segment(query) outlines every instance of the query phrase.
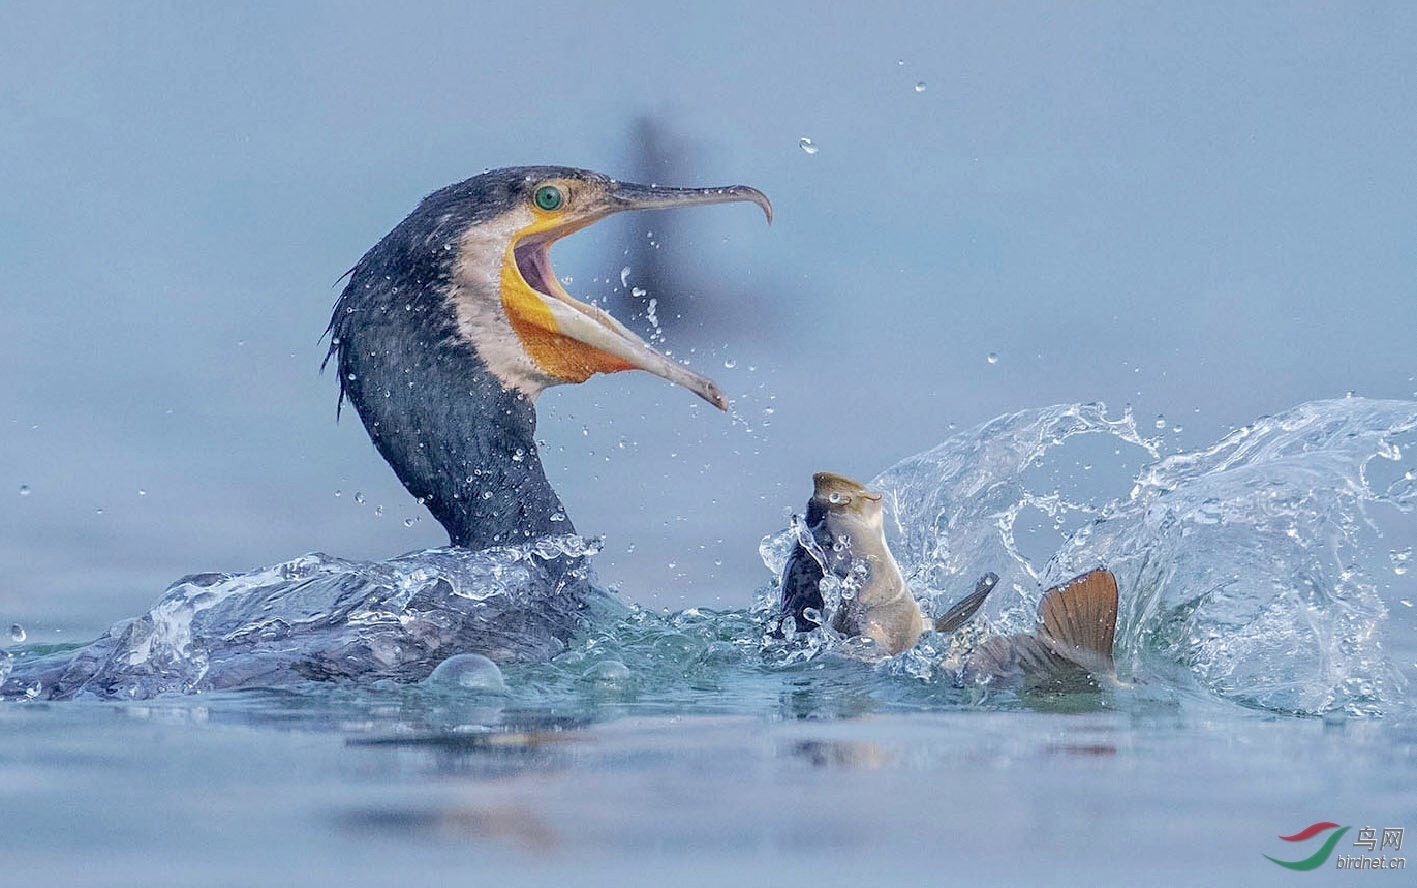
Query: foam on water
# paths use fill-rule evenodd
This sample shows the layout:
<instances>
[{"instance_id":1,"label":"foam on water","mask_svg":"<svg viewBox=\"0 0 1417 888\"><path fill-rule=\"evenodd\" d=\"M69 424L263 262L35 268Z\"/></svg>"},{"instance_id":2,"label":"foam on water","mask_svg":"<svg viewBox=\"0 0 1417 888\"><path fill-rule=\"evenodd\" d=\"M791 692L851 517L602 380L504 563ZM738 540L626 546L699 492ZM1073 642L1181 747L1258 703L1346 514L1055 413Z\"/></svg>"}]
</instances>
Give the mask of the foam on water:
<instances>
[{"instance_id":1,"label":"foam on water","mask_svg":"<svg viewBox=\"0 0 1417 888\"><path fill-rule=\"evenodd\" d=\"M1210 448L1168 455L1126 415L1110 418L1102 405L1063 405L1002 416L892 466L870 483L887 494L889 537L910 584L930 612L938 615L991 570L1002 578L980 617L950 638L927 633L916 648L891 658L868 640L835 638L829 630L779 633L775 580L804 529L798 525L766 538L760 551L773 579L750 609L658 614L622 604L595 587L586 562L596 546L572 535L480 552L441 548L372 564L314 555L242 575L199 575L176 582L147 615L119 623L93 644L62 651L30 644L0 655L0 694L13 699L136 698L234 688L300 686L328 696L333 678L355 693L495 698L495 707L603 710L618 703L674 711L786 707L794 714L847 714L875 709L1019 704L1011 692L960 686L962 656L991 632L1029 631L1042 588L1103 563L1115 572L1122 590L1116 664L1139 699L1187 692L1276 712L1370 715L1408 708L1402 671L1417 650L1417 612L1384 602L1402 600L1406 557L1386 543L1384 527L1413 513L1417 474L1401 464L1417 429L1417 403L1352 399L1310 403L1235 431Z\"/></svg>"}]
</instances>

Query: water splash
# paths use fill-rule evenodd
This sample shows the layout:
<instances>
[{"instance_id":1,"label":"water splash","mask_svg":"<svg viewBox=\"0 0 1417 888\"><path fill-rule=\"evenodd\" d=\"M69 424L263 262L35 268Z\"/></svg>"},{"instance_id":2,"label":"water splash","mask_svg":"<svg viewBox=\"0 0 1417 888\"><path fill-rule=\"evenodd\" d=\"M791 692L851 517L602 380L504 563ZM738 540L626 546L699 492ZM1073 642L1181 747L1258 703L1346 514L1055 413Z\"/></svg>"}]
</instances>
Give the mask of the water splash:
<instances>
[{"instance_id":1,"label":"water splash","mask_svg":"<svg viewBox=\"0 0 1417 888\"><path fill-rule=\"evenodd\" d=\"M474 551L446 548L413 553L383 562L353 562L316 553L241 575L200 574L177 581L147 615L116 624L98 640L73 650L20 650L0 690L0 697L82 697L142 699L166 693L191 693L225 688L292 685L315 680L392 678L406 681L423 679L451 654L479 653L496 662L547 659L565 648L566 641L584 628L593 609L609 600L590 585L586 558L598 550L598 543L570 534L543 538L521 546Z\"/></svg>"},{"instance_id":2,"label":"water splash","mask_svg":"<svg viewBox=\"0 0 1417 888\"><path fill-rule=\"evenodd\" d=\"M1001 416L891 467L870 483L887 494L888 537L912 588L934 615L959 599L988 570L1002 578L980 618L948 638L928 633L916 648L891 658L868 640L836 637L828 628L799 634L780 624L775 586L764 588L752 609L659 614L620 604L593 587L586 561L598 545L571 534L483 552L439 548L371 564L313 555L242 575L195 575L173 585L148 615L119 623L93 644L62 650L36 645L0 652L0 696L20 700L87 696L133 698L240 687L309 686L328 697L332 679L353 679L351 693L379 693L382 678L439 697L472 692L507 704L604 711L607 705L734 710L780 705L792 715L855 714L891 706L935 708L978 705L977 689L957 687L962 658L989 633L1030 630L1042 588L1102 563L1116 572L1123 593L1117 650L1118 671L1144 694L1174 689L1277 712L1375 714L1407 706L1400 670L1417 657L1417 620L1406 570L1413 548L1384 526L1417 506L1417 473L1403 464L1417 436L1417 402L1352 399L1310 403L1238 430L1206 449L1165 455L1128 412L1114 418L1099 404L1063 405ZM814 544L800 523L764 540L760 552L775 581L795 544ZM824 588L829 606L851 588ZM985 705L1018 705L996 692Z\"/></svg>"},{"instance_id":3,"label":"water splash","mask_svg":"<svg viewBox=\"0 0 1417 888\"><path fill-rule=\"evenodd\" d=\"M1384 509L1408 513L1417 503L1417 484L1398 470L1379 467L1401 453L1395 442L1417 430L1417 403L1354 398L1310 403L1236 431L1205 450L1160 457L1156 443L1140 435L1130 414L1111 420L1102 405L1070 405L1021 412L989 422L889 468L870 485L886 492L894 519L892 544L916 593L937 600L988 569L1001 574L1000 592L987 610L997 623L1015 632L1030 624L1040 588L1103 563L1115 572L1124 595L1118 635L1118 669L1138 681L1195 682L1213 694L1249 706L1282 712L1376 714L1402 701L1403 680L1384 652L1383 643L1410 644L1413 624L1392 625L1376 579L1391 572L1379 522ZM1089 499L1035 480L1051 455L1080 436L1097 436L1145 453L1150 459L1114 496ZM1030 557L1021 550L1018 529L1025 514L1043 515L1060 532L1061 544L1049 555Z\"/></svg>"}]
</instances>

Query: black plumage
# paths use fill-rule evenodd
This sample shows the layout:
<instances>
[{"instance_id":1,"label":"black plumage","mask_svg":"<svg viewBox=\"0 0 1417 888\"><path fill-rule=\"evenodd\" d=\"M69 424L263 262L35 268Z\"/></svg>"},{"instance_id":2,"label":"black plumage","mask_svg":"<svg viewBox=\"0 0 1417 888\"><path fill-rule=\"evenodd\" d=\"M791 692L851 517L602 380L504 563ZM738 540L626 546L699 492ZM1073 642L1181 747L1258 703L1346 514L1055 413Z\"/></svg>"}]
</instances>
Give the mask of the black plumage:
<instances>
[{"instance_id":1,"label":"black plumage","mask_svg":"<svg viewBox=\"0 0 1417 888\"><path fill-rule=\"evenodd\" d=\"M581 172L557 167L522 167L487 173L433 192L358 262L337 302L329 328L330 353L338 369L341 397L354 405L376 447L408 489L447 530L454 545L475 548L517 543L545 535L574 530L547 478L535 445L535 412L529 396L503 387L470 342L458 335L455 311L449 301L460 237L471 226L485 223L526 198L531 182Z\"/></svg>"}]
</instances>

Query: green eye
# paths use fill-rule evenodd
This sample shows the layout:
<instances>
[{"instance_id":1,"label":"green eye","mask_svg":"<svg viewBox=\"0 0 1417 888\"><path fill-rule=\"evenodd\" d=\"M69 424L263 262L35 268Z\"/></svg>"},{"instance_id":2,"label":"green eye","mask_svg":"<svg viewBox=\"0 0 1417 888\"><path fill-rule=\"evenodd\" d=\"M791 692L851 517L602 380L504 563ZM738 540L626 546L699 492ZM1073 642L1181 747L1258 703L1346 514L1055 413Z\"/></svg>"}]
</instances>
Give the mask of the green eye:
<instances>
[{"instance_id":1,"label":"green eye","mask_svg":"<svg viewBox=\"0 0 1417 888\"><path fill-rule=\"evenodd\" d=\"M543 211L555 211L561 207L564 199L560 189L552 185L544 185L536 189L533 199L536 206Z\"/></svg>"}]
</instances>

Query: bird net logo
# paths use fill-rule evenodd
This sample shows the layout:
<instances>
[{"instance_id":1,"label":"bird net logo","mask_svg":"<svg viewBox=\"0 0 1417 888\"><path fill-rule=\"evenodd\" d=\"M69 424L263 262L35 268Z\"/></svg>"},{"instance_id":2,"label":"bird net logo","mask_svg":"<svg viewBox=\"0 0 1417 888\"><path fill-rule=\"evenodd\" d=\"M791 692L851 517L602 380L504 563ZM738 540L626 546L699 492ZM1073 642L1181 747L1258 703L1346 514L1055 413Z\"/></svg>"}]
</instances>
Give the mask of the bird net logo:
<instances>
[{"instance_id":1,"label":"bird net logo","mask_svg":"<svg viewBox=\"0 0 1417 888\"><path fill-rule=\"evenodd\" d=\"M1406 857L1388 856L1386 851L1401 851L1405 828L1384 827L1380 830L1370 826L1363 826L1357 832L1357 839L1351 845L1366 850L1369 854L1338 854L1334 863L1335 869L1370 870L1405 870ZM1265 854L1266 858L1277 865L1299 871L1313 870L1325 865L1351 827L1331 822L1317 822L1294 834L1278 836L1281 840L1298 845L1322 834L1327 834L1321 845L1308 856L1298 860L1285 860Z\"/></svg>"}]
</instances>

